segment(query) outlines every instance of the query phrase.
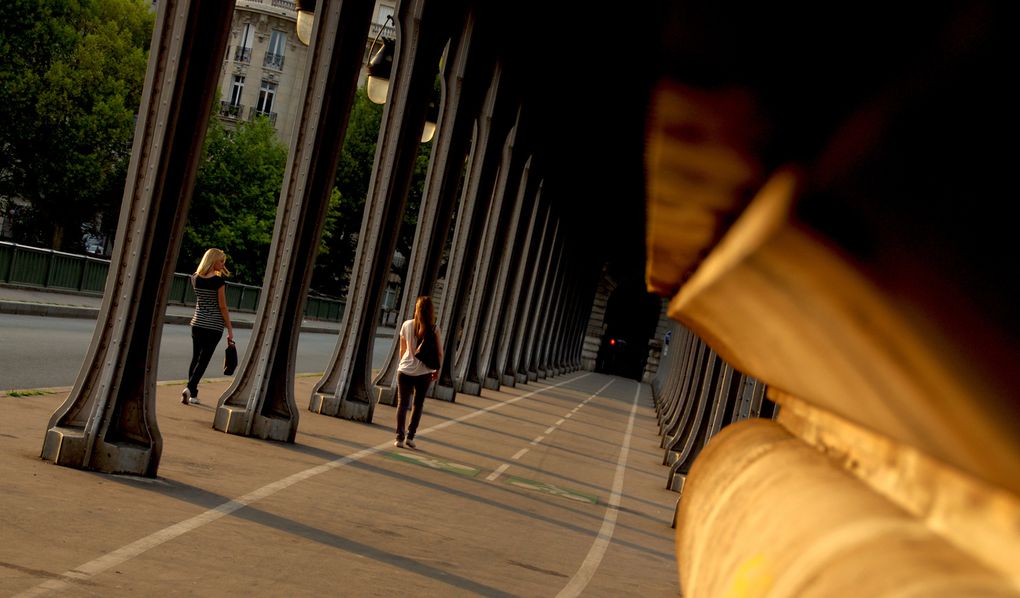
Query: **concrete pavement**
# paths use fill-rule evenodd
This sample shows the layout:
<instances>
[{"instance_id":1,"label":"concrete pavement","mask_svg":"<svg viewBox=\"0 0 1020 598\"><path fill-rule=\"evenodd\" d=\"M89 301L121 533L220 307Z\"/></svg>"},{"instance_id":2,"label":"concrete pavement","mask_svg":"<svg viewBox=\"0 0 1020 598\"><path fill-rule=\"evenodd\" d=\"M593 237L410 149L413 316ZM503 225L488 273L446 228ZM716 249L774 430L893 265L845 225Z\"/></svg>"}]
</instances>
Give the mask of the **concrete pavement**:
<instances>
[{"instance_id":1,"label":"concrete pavement","mask_svg":"<svg viewBox=\"0 0 1020 598\"><path fill-rule=\"evenodd\" d=\"M228 435L212 430L213 405L185 406L178 401L179 383L160 383L157 400L163 454L157 479L98 474L56 466L38 457L48 418L68 391L0 398L0 596L58 595L87 596L187 595L192 596L675 596L679 595L671 522L676 495L666 489L650 388L636 381L578 372L518 387L459 396L456 403L428 400L418 437L418 451L392 447L394 408L380 404L373 425L352 422L302 411L296 443L286 444ZM302 408L317 377L298 377L295 393ZM203 385L204 397L219 396L229 381L220 379Z\"/></svg>"}]
</instances>

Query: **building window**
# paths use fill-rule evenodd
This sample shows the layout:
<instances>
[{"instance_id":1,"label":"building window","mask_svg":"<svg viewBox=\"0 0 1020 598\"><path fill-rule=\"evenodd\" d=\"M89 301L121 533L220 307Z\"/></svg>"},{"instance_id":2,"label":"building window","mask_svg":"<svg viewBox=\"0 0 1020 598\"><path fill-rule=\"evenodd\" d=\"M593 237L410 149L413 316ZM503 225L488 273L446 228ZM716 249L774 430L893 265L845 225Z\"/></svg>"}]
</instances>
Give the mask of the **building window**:
<instances>
[{"instance_id":1,"label":"building window","mask_svg":"<svg viewBox=\"0 0 1020 598\"><path fill-rule=\"evenodd\" d=\"M245 76L241 75L234 75L231 90L230 101L230 105L235 106L239 106L240 104L244 86Z\"/></svg>"},{"instance_id":2,"label":"building window","mask_svg":"<svg viewBox=\"0 0 1020 598\"><path fill-rule=\"evenodd\" d=\"M252 50L252 42L254 31L252 24L248 23L243 25L240 42L235 51L234 60L237 62L250 63Z\"/></svg>"},{"instance_id":3,"label":"building window","mask_svg":"<svg viewBox=\"0 0 1020 598\"><path fill-rule=\"evenodd\" d=\"M243 75L233 75L229 101L220 101L220 116L229 119L238 119L242 117L243 107L240 102L242 96L245 78Z\"/></svg>"},{"instance_id":4,"label":"building window","mask_svg":"<svg viewBox=\"0 0 1020 598\"><path fill-rule=\"evenodd\" d=\"M286 44L286 34L280 31L274 30L271 34L270 42L264 60L264 66L274 68L279 70L283 68L285 46Z\"/></svg>"},{"instance_id":5,"label":"building window","mask_svg":"<svg viewBox=\"0 0 1020 598\"><path fill-rule=\"evenodd\" d=\"M276 114L272 111L278 84L263 80L261 84L258 101L253 114L266 116L275 125Z\"/></svg>"}]
</instances>

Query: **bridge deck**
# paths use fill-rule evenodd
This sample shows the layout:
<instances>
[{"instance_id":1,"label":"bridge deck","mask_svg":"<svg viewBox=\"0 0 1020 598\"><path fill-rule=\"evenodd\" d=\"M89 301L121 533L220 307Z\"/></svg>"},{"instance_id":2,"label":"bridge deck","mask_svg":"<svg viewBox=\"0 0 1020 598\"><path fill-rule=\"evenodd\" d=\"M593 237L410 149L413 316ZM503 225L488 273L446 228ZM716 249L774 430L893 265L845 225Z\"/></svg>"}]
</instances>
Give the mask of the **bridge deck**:
<instances>
[{"instance_id":1,"label":"bridge deck","mask_svg":"<svg viewBox=\"0 0 1020 598\"><path fill-rule=\"evenodd\" d=\"M556 596L674 596L679 595L671 521L676 494L663 488L664 471L649 387L635 381L581 372L476 397L461 395L456 403L428 400L414 451L392 447L394 407L379 405L371 425L317 415L304 410L315 377L298 377L297 394L302 419L294 446L222 434L211 429L212 405L181 406L176 383L158 386L158 414L164 447L157 480L98 474L55 466L37 458L48 419L67 391L27 397L0 396L0 463L3 491L0 495L0 595L42 594L53 588L70 595L283 595ZM202 396L210 403L228 384L224 379L202 385Z\"/></svg>"}]
</instances>

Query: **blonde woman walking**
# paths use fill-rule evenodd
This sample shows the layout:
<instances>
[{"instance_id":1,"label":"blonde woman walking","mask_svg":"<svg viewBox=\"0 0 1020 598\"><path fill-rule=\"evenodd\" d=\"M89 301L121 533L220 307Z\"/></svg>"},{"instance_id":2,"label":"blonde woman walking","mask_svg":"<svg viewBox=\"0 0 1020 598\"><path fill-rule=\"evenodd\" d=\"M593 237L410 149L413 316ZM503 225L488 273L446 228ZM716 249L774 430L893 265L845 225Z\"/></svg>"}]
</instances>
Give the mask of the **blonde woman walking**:
<instances>
[{"instance_id":1,"label":"blonde woman walking","mask_svg":"<svg viewBox=\"0 0 1020 598\"><path fill-rule=\"evenodd\" d=\"M233 331L226 302L224 276L231 275L226 267L226 257L222 249L210 248L205 253L196 271L190 278L196 297L195 311L190 324L193 344L193 354L188 373L189 377L187 385L181 392L183 404L199 404L198 385L219 342L226 326L228 343L233 343Z\"/></svg>"},{"instance_id":2,"label":"blonde woman walking","mask_svg":"<svg viewBox=\"0 0 1020 598\"><path fill-rule=\"evenodd\" d=\"M396 417L396 438L394 445L399 448L406 447L416 448L414 437L421 418L426 394L429 386L438 376L443 354L438 330L435 325L434 305L428 296L420 296L416 301L414 318L403 322L400 331L400 358L397 377L398 389L398 403ZM413 406L411 419L405 435L405 425L407 413L413 400Z\"/></svg>"}]
</instances>

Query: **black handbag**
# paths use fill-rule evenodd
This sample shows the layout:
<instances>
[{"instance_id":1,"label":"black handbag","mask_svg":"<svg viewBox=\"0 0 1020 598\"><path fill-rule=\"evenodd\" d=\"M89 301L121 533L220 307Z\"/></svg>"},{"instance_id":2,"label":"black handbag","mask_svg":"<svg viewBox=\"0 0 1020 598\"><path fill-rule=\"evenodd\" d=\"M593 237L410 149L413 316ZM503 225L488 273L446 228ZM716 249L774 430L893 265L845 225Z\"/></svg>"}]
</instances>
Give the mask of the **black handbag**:
<instances>
[{"instance_id":1,"label":"black handbag","mask_svg":"<svg viewBox=\"0 0 1020 598\"><path fill-rule=\"evenodd\" d=\"M223 371L224 375L233 375L234 372L238 364L238 358L236 346L234 341L229 340L225 350Z\"/></svg>"},{"instance_id":2,"label":"black handbag","mask_svg":"<svg viewBox=\"0 0 1020 598\"><path fill-rule=\"evenodd\" d=\"M439 360L438 342L434 330L429 333L427 332L415 352L415 357L423 363L428 368L434 370L438 370L440 365Z\"/></svg>"}]
</instances>

